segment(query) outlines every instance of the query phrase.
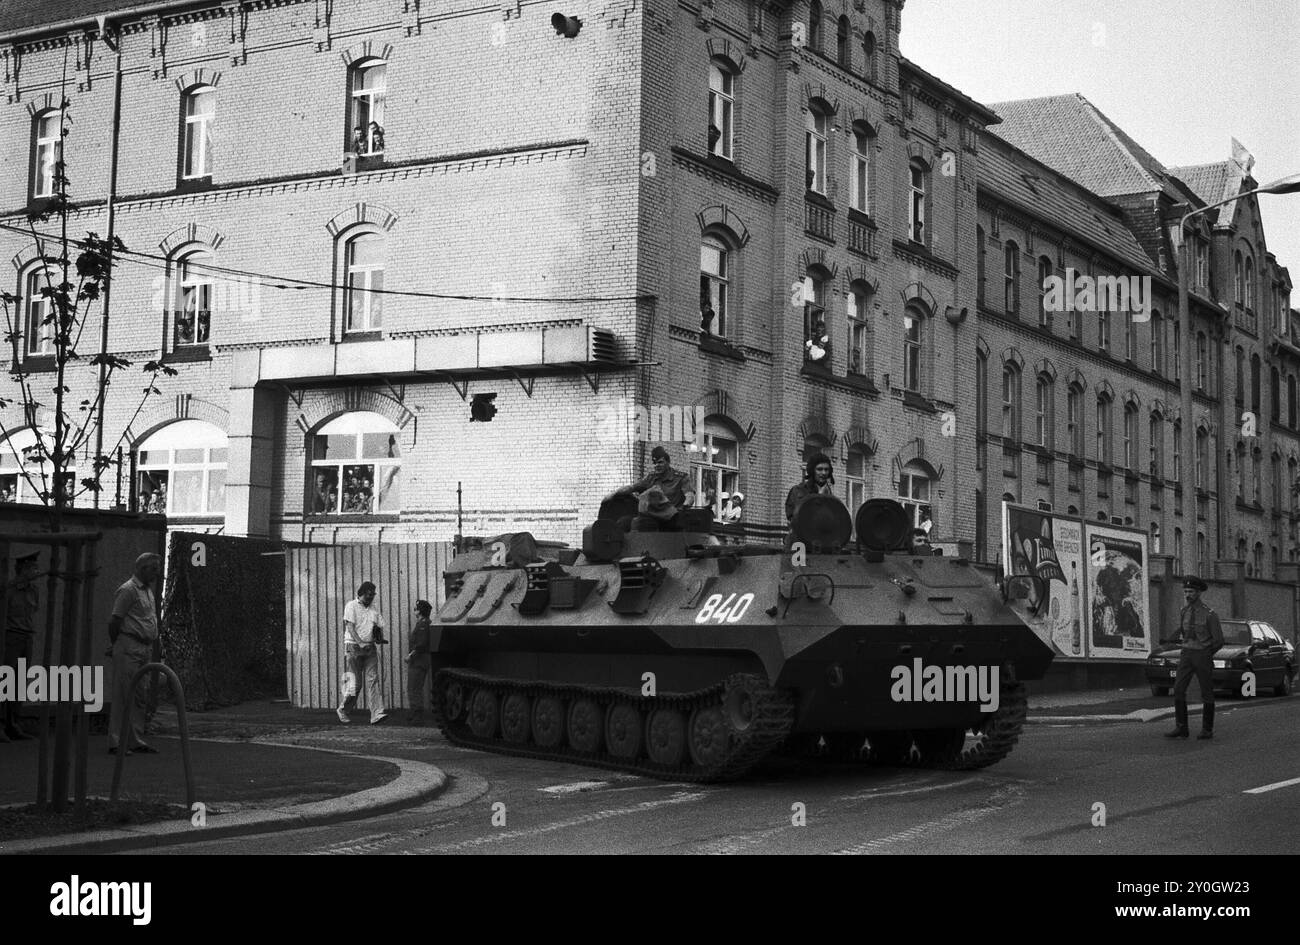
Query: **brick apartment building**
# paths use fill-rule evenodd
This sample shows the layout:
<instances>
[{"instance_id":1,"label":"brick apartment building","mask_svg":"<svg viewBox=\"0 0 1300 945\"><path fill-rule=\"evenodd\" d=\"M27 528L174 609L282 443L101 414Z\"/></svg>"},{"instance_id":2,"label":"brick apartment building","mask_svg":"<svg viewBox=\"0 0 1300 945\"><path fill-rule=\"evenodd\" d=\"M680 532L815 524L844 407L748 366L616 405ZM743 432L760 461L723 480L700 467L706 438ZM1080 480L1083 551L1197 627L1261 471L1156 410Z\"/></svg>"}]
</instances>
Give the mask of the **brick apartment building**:
<instances>
[{"instance_id":1,"label":"brick apartment building","mask_svg":"<svg viewBox=\"0 0 1300 945\"><path fill-rule=\"evenodd\" d=\"M747 493L746 521L782 523L784 495L812 450L832 454L842 497L901 496L938 543L972 543L978 558L993 558L1002 496L1155 528L1167 550L1201 538L1215 558L1276 546L1273 560L1296 560L1294 506L1296 342L1285 271L1267 254L1253 199L1230 204L1201 229L1192 310L1198 326L1197 461L1202 491L1181 497L1178 448L1177 301L1170 214L1251 185L1238 163L1168 172L1125 136L1119 155L1094 148L1082 166L1062 165L1033 124L1099 121L1070 111L980 105L900 55L901 1L762 3L739 0L423 6L417 0L145 4L115 18L113 4L69 0L2 15L5 99L0 108L0 223L12 226L47 191L62 89L70 102L63 158L72 183L73 233L105 229L118 56L104 36L118 36L122 79L115 229L127 246L113 290L108 349L138 362L161 357L179 370L137 416L138 387L124 374L109 397L106 445L124 438L123 500L167 513L175 525L318 541L441 540L456 531L456 484L462 484L467 533L524 528L573 541L606 492L641 475L655 439L609 434L602 418L631 404L704 408L703 447L669 444L699 489ZM1159 315L1148 324L1040 318L1039 271L1151 276ZM30 239L4 228L0 244L21 293L41 269ZM1259 442L1224 436L1234 396L1260 406ZM29 331L17 359L35 378L49 370L48 347ZM494 393L492 422L469 422L473 400ZM1239 470L1245 476L1240 508L1219 500ZM1134 165L1128 185L1115 184L1114 164Z\"/></svg>"}]
</instances>

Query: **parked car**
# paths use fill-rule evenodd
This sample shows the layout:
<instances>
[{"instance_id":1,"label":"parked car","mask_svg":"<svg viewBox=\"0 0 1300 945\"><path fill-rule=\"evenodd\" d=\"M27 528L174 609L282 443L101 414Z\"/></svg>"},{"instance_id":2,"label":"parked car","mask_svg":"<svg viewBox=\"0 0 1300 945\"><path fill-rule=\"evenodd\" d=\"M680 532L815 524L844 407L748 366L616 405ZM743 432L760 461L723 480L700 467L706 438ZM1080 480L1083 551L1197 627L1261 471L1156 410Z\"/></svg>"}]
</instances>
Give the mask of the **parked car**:
<instances>
[{"instance_id":1,"label":"parked car","mask_svg":"<svg viewBox=\"0 0 1300 945\"><path fill-rule=\"evenodd\" d=\"M1295 647L1266 622L1247 620L1221 620L1225 644L1214 656L1212 680L1215 690L1226 689L1238 695L1242 694L1243 674L1248 671L1255 673L1255 690L1259 693L1271 687L1276 695L1289 695L1299 666ZM1164 644L1156 648L1146 661L1146 674L1153 696L1166 696L1175 681L1181 649L1178 645Z\"/></svg>"}]
</instances>

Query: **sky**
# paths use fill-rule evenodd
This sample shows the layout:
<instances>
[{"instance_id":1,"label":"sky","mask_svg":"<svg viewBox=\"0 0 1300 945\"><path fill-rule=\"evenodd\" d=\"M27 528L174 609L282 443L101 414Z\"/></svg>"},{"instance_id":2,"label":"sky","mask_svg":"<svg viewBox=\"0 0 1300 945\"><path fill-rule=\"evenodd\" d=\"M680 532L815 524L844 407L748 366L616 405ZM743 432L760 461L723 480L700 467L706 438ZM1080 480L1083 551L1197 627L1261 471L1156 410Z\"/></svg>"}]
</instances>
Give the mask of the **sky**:
<instances>
[{"instance_id":1,"label":"sky","mask_svg":"<svg viewBox=\"0 0 1300 945\"><path fill-rule=\"evenodd\" d=\"M1079 92L1167 167L1206 163L1229 158L1233 136L1255 156L1254 177L1259 184L1300 173L1300 3L1295 0L908 0L902 13L901 50L907 58L982 103ZM1266 244L1300 288L1300 194L1259 197ZM1292 307L1300 305L1300 289L1292 293Z\"/></svg>"}]
</instances>

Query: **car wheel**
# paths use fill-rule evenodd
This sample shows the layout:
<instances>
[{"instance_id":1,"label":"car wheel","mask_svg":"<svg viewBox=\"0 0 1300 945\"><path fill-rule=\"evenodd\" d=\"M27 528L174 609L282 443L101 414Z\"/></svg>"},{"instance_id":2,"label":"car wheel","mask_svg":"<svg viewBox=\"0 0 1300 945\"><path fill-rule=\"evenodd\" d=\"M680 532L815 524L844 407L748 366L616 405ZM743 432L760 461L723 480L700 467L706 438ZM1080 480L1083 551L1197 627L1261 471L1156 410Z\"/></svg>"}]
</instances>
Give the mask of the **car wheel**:
<instances>
[{"instance_id":1,"label":"car wheel","mask_svg":"<svg viewBox=\"0 0 1300 945\"><path fill-rule=\"evenodd\" d=\"M1293 669L1289 666L1284 666L1283 673L1280 683L1274 689L1274 693L1279 696L1286 696L1291 694Z\"/></svg>"},{"instance_id":2,"label":"car wheel","mask_svg":"<svg viewBox=\"0 0 1300 945\"><path fill-rule=\"evenodd\" d=\"M1150 689L1153 696L1158 697L1163 697L1168 695L1170 690L1169 687L1152 683Z\"/></svg>"}]
</instances>

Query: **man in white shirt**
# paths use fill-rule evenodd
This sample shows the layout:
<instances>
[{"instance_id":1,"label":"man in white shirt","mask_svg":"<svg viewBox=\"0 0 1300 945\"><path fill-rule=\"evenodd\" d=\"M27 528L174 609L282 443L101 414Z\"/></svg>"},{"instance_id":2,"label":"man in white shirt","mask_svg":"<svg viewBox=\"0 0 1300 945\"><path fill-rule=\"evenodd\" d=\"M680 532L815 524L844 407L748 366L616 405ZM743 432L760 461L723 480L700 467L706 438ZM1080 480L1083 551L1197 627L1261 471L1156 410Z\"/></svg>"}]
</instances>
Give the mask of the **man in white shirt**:
<instances>
[{"instance_id":1,"label":"man in white shirt","mask_svg":"<svg viewBox=\"0 0 1300 945\"><path fill-rule=\"evenodd\" d=\"M359 680L364 676L367 700L371 715L370 724L378 724L388 716L380 688L378 646L388 643L383 634L384 621L377 608L372 606L377 588L368 580L358 587L356 598L348 602L344 610L344 636L345 666L342 683L342 702L337 709L338 719L345 724L350 722L347 712L356 706Z\"/></svg>"},{"instance_id":2,"label":"man in white shirt","mask_svg":"<svg viewBox=\"0 0 1300 945\"><path fill-rule=\"evenodd\" d=\"M113 698L110 706L109 753L116 753L120 746L126 753L157 753L157 749L145 741L145 695L143 683L128 689L138 671L152 659L154 646L158 638L157 612L154 593L161 569L161 557L154 553L144 553L135 560L132 577L117 589L109 622L109 630L114 676ZM128 745L118 746L124 716L129 713L130 719L127 735Z\"/></svg>"}]
</instances>

